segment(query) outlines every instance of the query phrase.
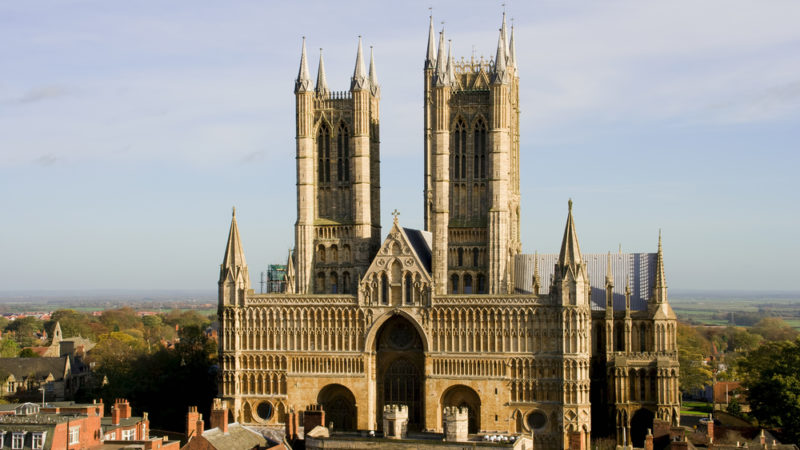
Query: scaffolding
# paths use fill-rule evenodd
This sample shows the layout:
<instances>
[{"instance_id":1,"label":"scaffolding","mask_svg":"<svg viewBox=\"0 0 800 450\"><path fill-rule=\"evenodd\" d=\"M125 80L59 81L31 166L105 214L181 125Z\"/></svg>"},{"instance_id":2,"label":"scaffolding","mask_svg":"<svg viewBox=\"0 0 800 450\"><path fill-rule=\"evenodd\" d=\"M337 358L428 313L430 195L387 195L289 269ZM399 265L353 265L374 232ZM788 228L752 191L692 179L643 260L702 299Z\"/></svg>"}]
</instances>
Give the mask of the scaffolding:
<instances>
[{"instance_id":1,"label":"scaffolding","mask_svg":"<svg viewBox=\"0 0 800 450\"><path fill-rule=\"evenodd\" d=\"M266 293L281 293L285 292L286 282L287 266L278 264L269 264L266 274Z\"/></svg>"}]
</instances>

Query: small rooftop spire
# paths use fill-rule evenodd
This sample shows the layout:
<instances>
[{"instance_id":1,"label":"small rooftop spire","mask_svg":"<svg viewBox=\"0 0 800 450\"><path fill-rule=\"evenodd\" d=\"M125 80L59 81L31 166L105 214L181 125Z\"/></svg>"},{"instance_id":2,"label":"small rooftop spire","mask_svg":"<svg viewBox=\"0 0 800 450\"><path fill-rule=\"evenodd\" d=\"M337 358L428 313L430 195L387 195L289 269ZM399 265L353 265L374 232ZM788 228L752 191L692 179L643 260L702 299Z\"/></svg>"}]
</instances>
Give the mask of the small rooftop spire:
<instances>
[{"instance_id":1,"label":"small rooftop spire","mask_svg":"<svg viewBox=\"0 0 800 450\"><path fill-rule=\"evenodd\" d=\"M448 58L446 70L446 83L451 85L455 84L456 79L454 65L455 65L453 53L452 48L452 41L448 39Z\"/></svg>"},{"instance_id":2,"label":"small rooftop spire","mask_svg":"<svg viewBox=\"0 0 800 450\"><path fill-rule=\"evenodd\" d=\"M569 210L563 238L558 262L558 266L562 268L568 267L575 267L582 264L582 259L572 213L572 200L570 199L568 203Z\"/></svg>"},{"instance_id":3,"label":"small rooftop spire","mask_svg":"<svg viewBox=\"0 0 800 450\"><path fill-rule=\"evenodd\" d=\"M359 36L357 55L351 86L351 90L362 90L368 87L368 80L364 62L361 36Z\"/></svg>"},{"instance_id":4,"label":"small rooftop spire","mask_svg":"<svg viewBox=\"0 0 800 450\"><path fill-rule=\"evenodd\" d=\"M371 91L373 95L378 96L380 91L377 78L376 68L374 60L374 53L373 48L374 47L370 46L370 53L369 76L369 82Z\"/></svg>"},{"instance_id":5,"label":"small rooftop spire","mask_svg":"<svg viewBox=\"0 0 800 450\"><path fill-rule=\"evenodd\" d=\"M494 68L494 76L493 83L504 84L507 82L507 62L506 43L504 34L505 34L504 28L501 27L498 42ZM505 22L505 15L504 17L504 24Z\"/></svg>"},{"instance_id":6,"label":"small rooftop spire","mask_svg":"<svg viewBox=\"0 0 800 450\"><path fill-rule=\"evenodd\" d=\"M220 282L224 281L230 278L236 279L241 272L243 281L249 288L249 276L247 273L247 265L239 233L234 207L232 211L232 217L230 229L224 257L221 267Z\"/></svg>"},{"instance_id":7,"label":"small rooftop spire","mask_svg":"<svg viewBox=\"0 0 800 450\"><path fill-rule=\"evenodd\" d=\"M330 92L328 88L324 66L323 51L320 47L320 56L317 77L316 92L319 97L327 97Z\"/></svg>"},{"instance_id":8,"label":"small rooftop spire","mask_svg":"<svg viewBox=\"0 0 800 450\"><path fill-rule=\"evenodd\" d=\"M446 85L445 78L446 80L446 67L445 38L444 28L439 35L439 43L435 71L435 86L442 86Z\"/></svg>"},{"instance_id":9,"label":"small rooftop spire","mask_svg":"<svg viewBox=\"0 0 800 450\"><path fill-rule=\"evenodd\" d=\"M425 64L425 69L433 69L436 64L437 57L435 47L435 38L433 18L431 13L430 19L429 32L427 50Z\"/></svg>"},{"instance_id":10,"label":"small rooftop spire","mask_svg":"<svg viewBox=\"0 0 800 450\"><path fill-rule=\"evenodd\" d=\"M607 261L606 283L608 285L609 283L613 285L612 261L610 251L608 252Z\"/></svg>"},{"instance_id":11,"label":"small rooftop spire","mask_svg":"<svg viewBox=\"0 0 800 450\"><path fill-rule=\"evenodd\" d=\"M656 259L656 268L654 288L654 297L657 302L662 302L666 301L666 284L664 267L661 231L659 228L658 249Z\"/></svg>"},{"instance_id":12,"label":"small rooftop spire","mask_svg":"<svg viewBox=\"0 0 800 450\"><path fill-rule=\"evenodd\" d=\"M305 36L303 36L301 58L300 67L299 69L295 87L295 93L304 93L310 91L312 83L309 72L308 68L306 47L305 40Z\"/></svg>"},{"instance_id":13,"label":"small rooftop spire","mask_svg":"<svg viewBox=\"0 0 800 450\"><path fill-rule=\"evenodd\" d=\"M515 48L514 27L512 23L509 45L508 65L515 70L517 69L516 52Z\"/></svg>"}]
</instances>

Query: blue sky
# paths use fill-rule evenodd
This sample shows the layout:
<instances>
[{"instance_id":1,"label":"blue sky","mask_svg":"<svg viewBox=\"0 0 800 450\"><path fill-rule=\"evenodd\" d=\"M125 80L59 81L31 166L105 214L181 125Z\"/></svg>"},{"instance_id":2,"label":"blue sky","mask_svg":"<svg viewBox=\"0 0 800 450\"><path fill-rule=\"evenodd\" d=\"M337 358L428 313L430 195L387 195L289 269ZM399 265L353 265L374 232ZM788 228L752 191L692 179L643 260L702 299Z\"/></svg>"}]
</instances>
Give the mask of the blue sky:
<instances>
[{"instance_id":1,"label":"blue sky","mask_svg":"<svg viewBox=\"0 0 800 450\"><path fill-rule=\"evenodd\" d=\"M295 217L294 114L293 81L297 73L302 35L307 37L313 74L323 46L330 89L348 89L359 34L374 48L381 89L382 216L385 229L397 207L403 226L422 227L422 72L430 3L438 28L442 20L457 56L494 55L502 9L500 2L455 2L74 1L0 2L0 59L4 60L0 89L0 290L49 289L215 289L232 208L235 204L253 283L268 263L283 263L292 244ZM583 252L655 251L659 227L663 229L668 281L672 289L797 290L800 214L797 168L800 163L800 3L793 1L645 1L506 1L508 15L514 19L521 84L522 251L557 252L570 196Z\"/></svg>"}]
</instances>

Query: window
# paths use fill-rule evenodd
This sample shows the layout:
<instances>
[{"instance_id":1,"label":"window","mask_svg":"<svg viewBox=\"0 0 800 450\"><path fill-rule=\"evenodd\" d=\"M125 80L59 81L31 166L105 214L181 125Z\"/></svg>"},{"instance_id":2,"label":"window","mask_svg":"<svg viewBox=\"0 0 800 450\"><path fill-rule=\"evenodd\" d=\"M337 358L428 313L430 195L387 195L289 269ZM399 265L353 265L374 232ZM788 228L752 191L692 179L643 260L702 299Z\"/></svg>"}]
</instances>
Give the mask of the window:
<instances>
[{"instance_id":1,"label":"window","mask_svg":"<svg viewBox=\"0 0 800 450\"><path fill-rule=\"evenodd\" d=\"M471 294L473 293L472 288L472 276L468 274L467 273L464 277L464 293L467 294Z\"/></svg>"},{"instance_id":2,"label":"window","mask_svg":"<svg viewBox=\"0 0 800 450\"><path fill-rule=\"evenodd\" d=\"M322 123L319 129L317 137L318 176L319 182L330 182L330 131L325 123Z\"/></svg>"},{"instance_id":3,"label":"window","mask_svg":"<svg viewBox=\"0 0 800 450\"><path fill-rule=\"evenodd\" d=\"M350 293L350 276L349 272L343 272L342 281L342 293L346 294Z\"/></svg>"},{"instance_id":4,"label":"window","mask_svg":"<svg viewBox=\"0 0 800 450\"><path fill-rule=\"evenodd\" d=\"M12 436L12 449L21 449L23 448L25 432L14 432Z\"/></svg>"},{"instance_id":5,"label":"window","mask_svg":"<svg viewBox=\"0 0 800 450\"><path fill-rule=\"evenodd\" d=\"M406 274L405 279L405 303L408 304L412 304L413 302L413 294L412 279L410 274Z\"/></svg>"},{"instance_id":6,"label":"window","mask_svg":"<svg viewBox=\"0 0 800 450\"><path fill-rule=\"evenodd\" d=\"M348 128L343 124L338 128L337 151L338 158L337 175L338 181L349 181L350 177L350 172L349 137Z\"/></svg>"},{"instance_id":7,"label":"window","mask_svg":"<svg viewBox=\"0 0 800 450\"><path fill-rule=\"evenodd\" d=\"M388 294L389 283L388 278L384 272L381 276L381 302L386 305L388 305L389 301Z\"/></svg>"},{"instance_id":8,"label":"window","mask_svg":"<svg viewBox=\"0 0 800 450\"><path fill-rule=\"evenodd\" d=\"M44 444L46 432L35 432L33 433L32 434L32 449L42 449L44 448Z\"/></svg>"},{"instance_id":9,"label":"window","mask_svg":"<svg viewBox=\"0 0 800 450\"><path fill-rule=\"evenodd\" d=\"M122 440L134 440L135 438L135 429L129 429L125 430L122 430Z\"/></svg>"},{"instance_id":10,"label":"window","mask_svg":"<svg viewBox=\"0 0 800 450\"><path fill-rule=\"evenodd\" d=\"M473 265L474 267L478 267L479 263L479 253L478 248L474 248L472 253L473 261Z\"/></svg>"},{"instance_id":11,"label":"window","mask_svg":"<svg viewBox=\"0 0 800 450\"><path fill-rule=\"evenodd\" d=\"M77 427L71 427L69 430L69 443L70 445L74 444L78 444L80 439L79 432L80 434L80 428L79 426Z\"/></svg>"},{"instance_id":12,"label":"window","mask_svg":"<svg viewBox=\"0 0 800 450\"><path fill-rule=\"evenodd\" d=\"M451 283L452 289L451 293L456 294L458 293L459 285L459 277L456 273L451 276Z\"/></svg>"},{"instance_id":13,"label":"window","mask_svg":"<svg viewBox=\"0 0 800 450\"><path fill-rule=\"evenodd\" d=\"M463 261L464 249L462 248L458 248L457 253L457 266L459 266L459 267L463 266Z\"/></svg>"},{"instance_id":14,"label":"window","mask_svg":"<svg viewBox=\"0 0 800 450\"><path fill-rule=\"evenodd\" d=\"M473 174L474 178L486 178L486 151L487 143L486 139L487 131L486 126L482 119L475 124L474 135L474 161Z\"/></svg>"},{"instance_id":15,"label":"window","mask_svg":"<svg viewBox=\"0 0 800 450\"><path fill-rule=\"evenodd\" d=\"M454 142L454 152L452 172L454 180L462 179L466 178L466 127L463 121L459 120L455 125Z\"/></svg>"}]
</instances>

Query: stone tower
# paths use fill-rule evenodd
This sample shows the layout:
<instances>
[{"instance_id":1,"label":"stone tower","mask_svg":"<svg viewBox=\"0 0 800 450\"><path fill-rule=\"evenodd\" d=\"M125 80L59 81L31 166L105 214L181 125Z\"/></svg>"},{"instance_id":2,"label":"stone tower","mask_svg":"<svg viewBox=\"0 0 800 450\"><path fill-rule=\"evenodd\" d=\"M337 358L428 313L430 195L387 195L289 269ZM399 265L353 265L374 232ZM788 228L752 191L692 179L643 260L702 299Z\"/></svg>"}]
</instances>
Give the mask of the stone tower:
<instances>
[{"instance_id":1,"label":"stone tower","mask_svg":"<svg viewBox=\"0 0 800 450\"><path fill-rule=\"evenodd\" d=\"M296 250L294 254L295 282L294 292L300 294L354 294L358 280L366 270L379 245L380 233L379 118L380 89L378 85L374 59L370 53L370 67L367 73L360 37L355 66L349 91L337 92L328 89L322 53L320 57L316 86L312 88L304 38L298 77L295 84L296 106L297 176L297 221L295 227Z\"/></svg>"},{"instance_id":2,"label":"stone tower","mask_svg":"<svg viewBox=\"0 0 800 450\"><path fill-rule=\"evenodd\" d=\"M513 32L508 35L504 16L494 60L455 60L450 45L446 53L444 29L439 35L437 52L434 45L435 35L431 18L428 47L424 69L425 177L425 226L433 235L433 272L436 295L449 293L466 294L484 293L504 294L513 292L513 260L521 250L519 234L519 130L518 79Z\"/></svg>"}]
</instances>

